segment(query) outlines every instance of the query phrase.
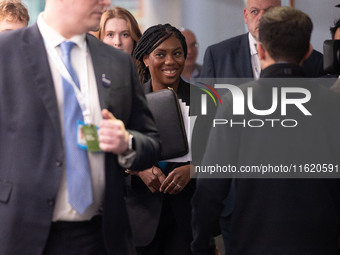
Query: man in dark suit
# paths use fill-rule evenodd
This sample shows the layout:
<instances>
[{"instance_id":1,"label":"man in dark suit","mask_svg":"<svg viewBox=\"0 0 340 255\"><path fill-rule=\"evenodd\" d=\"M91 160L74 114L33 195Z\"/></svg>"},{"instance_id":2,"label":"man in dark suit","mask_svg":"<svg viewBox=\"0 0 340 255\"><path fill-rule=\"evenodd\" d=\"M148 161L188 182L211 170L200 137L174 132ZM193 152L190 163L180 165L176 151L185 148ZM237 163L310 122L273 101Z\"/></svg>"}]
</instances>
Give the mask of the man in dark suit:
<instances>
[{"instance_id":1,"label":"man in dark suit","mask_svg":"<svg viewBox=\"0 0 340 255\"><path fill-rule=\"evenodd\" d=\"M257 44L258 38L258 26L260 18L269 8L281 5L281 0L248 0L246 8L244 10L244 19L249 31L249 32L226 40L208 47L206 51L200 77L205 78L258 78L260 73L260 67L255 44ZM321 53L314 50L309 58L303 63L302 67L305 73L309 77L319 77L324 75L323 66L323 57Z\"/></svg>"},{"instance_id":2,"label":"man in dark suit","mask_svg":"<svg viewBox=\"0 0 340 255\"><path fill-rule=\"evenodd\" d=\"M259 41L262 43L257 46L262 70L260 79L233 88L239 93L227 93L223 98L221 107L217 109L215 120L229 120L227 125L217 125L212 127L202 167L215 166L230 166L236 169L228 174L221 174L219 179L205 179L209 173L201 173L193 199L193 238L192 249L194 254L214 254L214 247L209 243L219 222L225 199L228 195L231 185L231 177L235 177L235 202L230 226L229 255L249 255L296 254L303 255L338 254L338 239L340 204L340 188L337 169L340 162L340 136L338 131L340 127L340 103L339 96L324 87L313 82L309 79L300 79L305 76L300 64L313 52L309 42L313 26L309 17L300 11L289 7L275 7L263 15L259 27ZM277 171L261 174L251 170L261 166L281 168L298 166L297 171ZM279 90L277 97L281 105L285 103L285 96L300 107L289 105L286 114L279 105L273 108L275 99L272 93ZM310 167L313 163L320 166L325 162L327 166L323 174L314 174ZM242 113L234 113L239 106L240 94L249 100ZM286 119L295 120L297 125L288 127L280 124ZM281 121L274 124L265 122L269 119ZM275 109L266 114L262 114L266 109ZM292 91L288 97L284 91ZM301 104L297 103L302 99L307 99ZM297 40L289 40L290 35ZM261 114L253 109L261 110ZM263 121L264 125L257 125Z\"/></svg>"},{"instance_id":3,"label":"man in dark suit","mask_svg":"<svg viewBox=\"0 0 340 255\"><path fill-rule=\"evenodd\" d=\"M246 7L244 10L244 20L248 28L249 32L226 40L208 47L205 53L200 76L202 78L245 78L244 82L240 79L239 83L244 83L247 79L259 78L261 71L260 63L257 52L256 47L258 40L258 28L260 19L264 13L273 7L281 6L281 0L248 0ZM309 77L318 77L324 75L323 66L323 58L322 54L314 50L309 58L303 63L302 67L305 73ZM228 249L227 237L228 235L228 218L232 212L234 191L232 192L226 202L225 209L222 214L221 229L223 236L226 249Z\"/></svg>"},{"instance_id":4,"label":"man in dark suit","mask_svg":"<svg viewBox=\"0 0 340 255\"><path fill-rule=\"evenodd\" d=\"M132 61L130 56L101 42L85 32L98 29L101 15L110 4L110 0L96 1L76 0L72 1L46 0L45 10L38 18L37 23L31 27L0 34L0 227L0 254L89 254L97 255L108 254L121 255L134 254L125 201L125 191L124 172L125 168L136 170L149 168L157 161L159 154L159 142L153 119L148 107ZM80 191L76 189L75 183L80 186ZM99 129L97 140L96 125ZM87 143L83 142L83 132ZM81 120L86 124L76 123ZM79 185L78 179L83 180ZM71 163L74 169L70 169Z\"/></svg>"}]
</instances>

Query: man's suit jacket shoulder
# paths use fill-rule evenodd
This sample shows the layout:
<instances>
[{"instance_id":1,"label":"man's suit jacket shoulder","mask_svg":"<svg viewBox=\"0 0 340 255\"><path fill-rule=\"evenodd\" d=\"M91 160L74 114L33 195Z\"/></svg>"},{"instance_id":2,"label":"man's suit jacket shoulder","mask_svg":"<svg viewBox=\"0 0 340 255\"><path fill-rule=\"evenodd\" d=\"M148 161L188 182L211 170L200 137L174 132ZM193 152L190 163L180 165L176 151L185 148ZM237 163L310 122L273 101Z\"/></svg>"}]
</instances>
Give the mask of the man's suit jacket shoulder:
<instances>
[{"instance_id":1,"label":"man's suit jacket shoulder","mask_svg":"<svg viewBox=\"0 0 340 255\"><path fill-rule=\"evenodd\" d=\"M219 43L212 45L208 47L205 53L204 60L201 73L201 78L244 78L253 77L251 63L249 44L248 33L247 33L223 41Z\"/></svg>"},{"instance_id":2,"label":"man's suit jacket shoulder","mask_svg":"<svg viewBox=\"0 0 340 255\"><path fill-rule=\"evenodd\" d=\"M246 33L241 35L228 39L216 44L209 46L206 51L204 56L204 60L200 77L203 78L253 78L253 74L251 62L251 58L249 44L248 33ZM320 77L325 74L323 68L323 56L320 52L313 50L312 54L307 60L303 62L302 67L307 77Z\"/></svg>"}]
</instances>

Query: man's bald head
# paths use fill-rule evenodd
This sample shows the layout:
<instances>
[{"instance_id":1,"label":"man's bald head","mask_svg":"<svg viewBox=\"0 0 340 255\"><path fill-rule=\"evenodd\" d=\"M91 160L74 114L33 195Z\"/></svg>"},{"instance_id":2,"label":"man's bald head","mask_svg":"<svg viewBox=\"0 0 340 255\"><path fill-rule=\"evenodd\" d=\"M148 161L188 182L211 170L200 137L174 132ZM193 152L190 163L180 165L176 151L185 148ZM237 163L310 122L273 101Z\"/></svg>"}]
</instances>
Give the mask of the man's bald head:
<instances>
[{"instance_id":1,"label":"man's bald head","mask_svg":"<svg viewBox=\"0 0 340 255\"><path fill-rule=\"evenodd\" d=\"M244 19L249 31L256 40L258 41L258 30L260 18L261 18L263 14L273 7L281 6L281 0L248 0L247 3L246 7L244 10Z\"/></svg>"}]
</instances>

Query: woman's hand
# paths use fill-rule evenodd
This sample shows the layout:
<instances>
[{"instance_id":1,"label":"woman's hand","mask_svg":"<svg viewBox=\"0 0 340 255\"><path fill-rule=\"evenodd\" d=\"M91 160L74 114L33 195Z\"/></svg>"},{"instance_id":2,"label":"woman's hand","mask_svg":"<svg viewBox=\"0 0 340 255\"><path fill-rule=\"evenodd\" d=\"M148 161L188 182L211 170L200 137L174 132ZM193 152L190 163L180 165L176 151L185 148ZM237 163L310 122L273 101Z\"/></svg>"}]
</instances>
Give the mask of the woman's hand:
<instances>
[{"instance_id":1,"label":"woman's hand","mask_svg":"<svg viewBox=\"0 0 340 255\"><path fill-rule=\"evenodd\" d=\"M166 194L170 194L172 195L179 194L189 182L190 180L190 164L182 166L176 168L169 174L160 187L160 192L164 192Z\"/></svg>"}]
</instances>

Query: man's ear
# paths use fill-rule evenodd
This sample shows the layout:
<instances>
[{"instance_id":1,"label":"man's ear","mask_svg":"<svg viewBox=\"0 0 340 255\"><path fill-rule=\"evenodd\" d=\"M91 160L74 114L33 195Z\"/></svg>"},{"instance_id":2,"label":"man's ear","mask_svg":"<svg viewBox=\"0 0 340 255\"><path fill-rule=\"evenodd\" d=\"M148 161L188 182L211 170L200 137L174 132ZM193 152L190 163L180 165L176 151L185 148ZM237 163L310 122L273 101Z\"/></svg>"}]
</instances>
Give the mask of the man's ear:
<instances>
[{"instance_id":1,"label":"man's ear","mask_svg":"<svg viewBox=\"0 0 340 255\"><path fill-rule=\"evenodd\" d=\"M259 43L258 45L257 43L257 50L260 62L261 68L262 70L266 68L270 65L274 64L275 62L270 55L263 45Z\"/></svg>"},{"instance_id":2,"label":"man's ear","mask_svg":"<svg viewBox=\"0 0 340 255\"><path fill-rule=\"evenodd\" d=\"M262 44L258 43L257 46L257 52L260 60L265 60L266 56L265 51L265 49L264 49Z\"/></svg>"},{"instance_id":3,"label":"man's ear","mask_svg":"<svg viewBox=\"0 0 340 255\"><path fill-rule=\"evenodd\" d=\"M244 21L246 25L248 22L248 15L247 10L248 9L244 8Z\"/></svg>"},{"instance_id":4,"label":"man's ear","mask_svg":"<svg viewBox=\"0 0 340 255\"><path fill-rule=\"evenodd\" d=\"M307 59L308 59L310 55L311 55L313 51L313 47L311 43L309 43L309 48L305 55L302 59L300 63L301 64Z\"/></svg>"},{"instance_id":5,"label":"man's ear","mask_svg":"<svg viewBox=\"0 0 340 255\"><path fill-rule=\"evenodd\" d=\"M150 66L149 65L149 62L148 55L144 55L146 56L143 56L143 61L146 67Z\"/></svg>"}]
</instances>

